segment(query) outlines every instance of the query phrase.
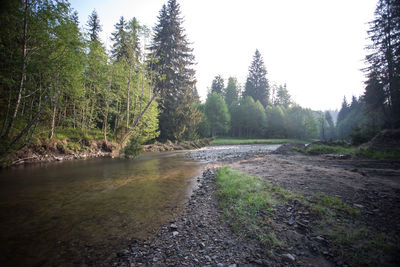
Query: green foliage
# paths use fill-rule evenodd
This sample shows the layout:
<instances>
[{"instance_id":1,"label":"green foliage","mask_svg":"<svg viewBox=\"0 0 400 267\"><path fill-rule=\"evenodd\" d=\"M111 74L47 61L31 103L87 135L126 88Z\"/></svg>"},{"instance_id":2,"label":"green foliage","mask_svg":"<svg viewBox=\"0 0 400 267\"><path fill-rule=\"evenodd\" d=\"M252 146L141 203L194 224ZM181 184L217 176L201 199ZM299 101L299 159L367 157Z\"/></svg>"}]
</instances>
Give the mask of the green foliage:
<instances>
[{"instance_id":1,"label":"green foliage","mask_svg":"<svg viewBox=\"0 0 400 267\"><path fill-rule=\"evenodd\" d=\"M211 128L210 123L207 118L205 111L205 104L199 104L199 105L198 109L200 110L202 115L202 119L201 123L199 123L197 131L200 137L202 138L206 138L211 137Z\"/></svg>"},{"instance_id":2,"label":"green foliage","mask_svg":"<svg viewBox=\"0 0 400 267\"><path fill-rule=\"evenodd\" d=\"M305 152L310 155L329 154L347 154L347 155L355 153L354 152L354 148L348 148L340 146L317 145L314 144L307 146Z\"/></svg>"},{"instance_id":3,"label":"green foliage","mask_svg":"<svg viewBox=\"0 0 400 267\"><path fill-rule=\"evenodd\" d=\"M286 87L286 83L284 86L281 85L277 88L275 101L274 102L273 104L278 106L282 106L285 108L287 108L292 104L291 97Z\"/></svg>"},{"instance_id":4,"label":"green foliage","mask_svg":"<svg viewBox=\"0 0 400 267\"><path fill-rule=\"evenodd\" d=\"M40 1L30 5L28 1L10 1L1 12L1 22L7 22L8 27L0 27L0 54L2 59L0 73L0 82L5 90L1 90L0 111L2 128L0 134L4 142L10 144L15 139L14 145L31 144L49 137L55 139L70 139L77 144L79 139L97 140L110 138L117 141L114 137L131 127L138 128L133 130L135 136L142 141L154 138L158 135L158 111L157 104L152 98L154 91L152 76L140 47L139 39L146 34L147 28L140 26L134 18L127 23L123 20L118 30L118 38L113 38L114 53L118 50L119 56L108 57L99 36L101 30L100 21L95 11L90 15L88 23L88 40L84 40L83 35L79 30L77 16L66 1ZM133 121L141 115L141 119L137 125L133 126ZM150 108L143 114L145 106L151 102ZM69 149L77 150L73 144ZM95 136L90 134L96 132ZM125 123L126 127L121 127Z\"/></svg>"},{"instance_id":5,"label":"green foliage","mask_svg":"<svg viewBox=\"0 0 400 267\"><path fill-rule=\"evenodd\" d=\"M266 110L267 126L266 136L270 137L271 138L276 138L285 137L286 135L286 126L285 122L286 118L285 110L283 107L277 106L267 106Z\"/></svg>"},{"instance_id":6,"label":"green foliage","mask_svg":"<svg viewBox=\"0 0 400 267\"><path fill-rule=\"evenodd\" d=\"M226 86L225 91L224 100L228 107L230 107L232 103L239 100L239 97L240 87L236 78L232 77L229 77L227 87Z\"/></svg>"},{"instance_id":7,"label":"green foliage","mask_svg":"<svg viewBox=\"0 0 400 267\"><path fill-rule=\"evenodd\" d=\"M208 95L205 105L205 113L211 129L211 133L212 137L214 137L219 134L224 134L229 130L230 120L230 115L228 111L228 108L223 99L222 96L216 93L212 93Z\"/></svg>"},{"instance_id":8,"label":"green foliage","mask_svg":"<svg viewBox=\"0 0 400 267\"><path fill-rule=\"evenodd\" d=\"M299 106L295 105L295 106L289 108L286 112L286 135L290 138L303 139L303 140L316 138L318 136L317 121L313 113L310 109L304 109Z\"/></svg>"},{"instance_id":9,"label":"green foliage","mask_svg":"<svg viewBox=\"0 0 400 267\"><path fill-rule=\"evenodd\" d=\"M257 48L253 57L253 60L249 68L249 74L246 81L245 90L243 94L244 97L252 97L255 102L259 101L265 108L269 102L269 85L268 81L266 77L267 72L261 55Z\"/></svg>"},{"instance_id":10,"label":"green foliage","mask_svg":"<svg viewBox=\"0 0 400 267\"><path fill-rule=\"evenodd\" d=\"M244 137L250 138L251 137L262 137L264 133L266 125L266 118L265 111L262 105L258 102L254 102L253 97L245 97L238 102L234 102L231 107L231 111L232 131L233 136Z\"/></svg>"},{"instance_id":11,"label":"green foliage","mask_svg":"<svg viewBox=\"0 0 400 267\"><path fill-rule=\"evenodd\" d=\"M221 95L219 96L224 96L225 94L224 90L225 86L224 85L224 81L221 75L217 75L212 82L211 91L210 93L215 93Z\"/></svg>"},{"instance_id":12,"label":"green foliage","mask_svg":"<svg viewBox=\"0 0 400 267\"><path fill-rule=\"evenodd\" d=\"M382 116L380 113L376 113L372 112L366 113L365 102L362 97L357 100L354 96L351 105L347 105L345 98L338 116L337 129L337 138L347 140L352 140L352 144L358 145L364 142L368 141L381 129L382 125Z\"/></svg>"},{"instance_id":13,"label":"green foliage","mask_svg":"<svg viewBox=\"0 0 400 267\"><path fill-rule=\"evenodd\" d=\"M368 48L372 53L366 56L366 60L369 65L367 69L368 75L367 85L365 89L365 98L367 105L370 110L382 112L383 118L385 122L384 128L395 128L400 127L400 73L399 69L400 63L400 57L398 56L400 49L400 39L399 35L400 27L400 5L398 1L394 0L379 0L375 12L375 18L370 24L370 28L368 33L372 43Z\"/></svg>"},{"instance_id":14,"label":"green foliage","mask_svg":"<svg viewBox=\"0 0 400 267\"><path fill-rule=\"evenodd\" d=\"M153 42L150 48L152 52L151 57L155 59L151 67L159 76L155 87L161 91L160 108L161 113L159 117L161 134L160 135L160 140L174 140L193 139L197 138L197 128L202 118L201 112L197 109L199 98L195 85L196 81L193 67L194 61L194 57L188 41L182 26L183 20L180 14L180 7L176 0L169 0L167 5L164 5L159 13L158 22L154 30L154 35Z\"/></svg>"}]
</instances>

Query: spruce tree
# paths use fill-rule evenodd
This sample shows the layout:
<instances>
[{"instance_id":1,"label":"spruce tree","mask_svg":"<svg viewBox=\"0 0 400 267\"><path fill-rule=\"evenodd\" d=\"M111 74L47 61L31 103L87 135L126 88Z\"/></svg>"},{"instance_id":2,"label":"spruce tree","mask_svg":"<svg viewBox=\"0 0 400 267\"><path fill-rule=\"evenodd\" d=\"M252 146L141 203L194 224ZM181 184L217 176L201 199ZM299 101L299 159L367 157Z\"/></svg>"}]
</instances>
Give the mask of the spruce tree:
<instances>
[{"instance_id":1,"label":"spruce tree","mask_svg":"<svg viewBox=\"0 0 400 267\"><path fill-rule=\"evenodd\" d=\"M216 93L223 97L224 93L224 81L221 75L217 75L212 82L211 91L211 93Z\"/></svg>"},{"instance_id":2,"label":"spruce tree","mask_svg":"<svg viewBox=\"0 0 400 267\"><path fill-rule=\"evenodd\" d=\"M379 0L375 12L375 19L370 23L372 28L368 31L372 44L368 47L371 52L365 59L369 64L367 85L365 91L367 105L370 109L377 110L383 110L386 122L386 127L400 127L400 1L396 0Z\"/></svg>"},{"instance_id":3,"label":"spruce tree","mask_svg":"<svg viewBox=\"0 0 400 267\"><path fill-rule=\"evenodd\" d=\"M128 57L128 53L126 45L127 45L126 41L127 37L127 31L126 33L127 23L122 15L119 21L115 26L115 30L112 34L111 41L113 41L111 52L112 57L118 61L119 60L124 57L126 58Z\"/></svg>"},{"instance_id":4,"label":"spruce tree","mask_svg":"<svg viewBox=\"0 0 400 267\"><path fill-rule=\"evenodd\" d=\"M259 101L265 108L269 101L269 85L268 81L266 77L267 72L260 52L257 49L254 55L253 60L249 68L249 75L248 75L243 96L251 96L255 102Z\"/></svg>"},{"instance_id":5,"label":"spruce tree","mask_svg":"<svg viewBox=\"0 0 400 267\"><path fill-rule=\"evenodd\" d=\"M180 7L176 0L169 0L167 5L164 5L159 13L158 22L154 29L154 34L153 43L150 48L152 52L151 68L159 75L156 85L156 89L160 91L161 97L160 101L161 107L161 113L159 119L161 135L159 139L164 140L190 139L196 137L195 130L202 117L197 108L199 97L195 86L196 82L193 66L194 62L193 50L189 47L189 43L182 27L183 20L180 14Z\"/></svg>"},{"instance_id":6,"label":"spruce tree","mask_svg":"<svg viewBox=\"0 0 400 267\"><path fill-rule=\"evenodd\" d=\"M229 77L228 82L228 84L225 90L225 101L228 107L235 101L238 101L239 97L239 92L240 90L239 85L236 78L232 77Z\"/></svg>"},{"instance_id":7,"label":"spruce tree","mask_svg":"<svg viewBox=\"0 0 400 267\"><path fill-rule=\"evenodd\" d=\"M338 114L337 120L337 124L338 124L345 119L349 112L349 105L348 105L346 97L344 96L341 108Z\"/></svg>"},{"instance_id":8,"label":"spruce tree","mask_svg":"<svg viewBox=\"0 0 400 267\"><path fill-rule=\"evenodd\" d=\"M91 14L90 16L89 14L89 19L87 23L89 35L91 41L99 41L99 31L100 33L102 29L101 27L99 18L97 13L96 10L93 10Z\"/></svg>"}]
</instances>

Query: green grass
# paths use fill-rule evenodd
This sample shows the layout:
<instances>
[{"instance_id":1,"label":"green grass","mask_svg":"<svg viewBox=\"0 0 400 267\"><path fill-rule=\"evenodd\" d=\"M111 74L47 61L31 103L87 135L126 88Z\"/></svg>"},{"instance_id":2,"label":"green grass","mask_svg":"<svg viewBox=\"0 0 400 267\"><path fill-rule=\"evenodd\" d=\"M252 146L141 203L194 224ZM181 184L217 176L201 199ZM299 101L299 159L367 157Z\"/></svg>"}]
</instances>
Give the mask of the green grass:
<instances>
[{"instance_id":1,"label":"green grass","mask_svg":"<svg viewBox=\"0 0 400 267\"><path fill-rule=\"evenodd\" d=\"M330 213L335 212L343 212L348 214L349 215L358 215L360 212L360 210L356 208L352 207L335 196L333 197L329 196L325 194L318 194L314 196L314 197L316 204L314 204L314 208L320 212L324 209L327 210L325 211L330 210ZM327 213L325 212L321 212L325 214Z\"/></svg>"},{"instance_id":2,"label":"green grass","mask_svg":"<svg viewBox=\"0 0 400 267\"><path fill-rule=\"evenodd\" d=\"M400 151L380 151L369 149L364 149L357 147L330 146L326 145L309 145L304 151L298 148L294 147L293 150L300 152L304 152L309 155L330 154L337 154L350 155L355 157L373 159L400 159Z\"/></svg>"},{"instance_id":3,"label":"green grass","mask_svg":"<svg viewBox=\"0 0 400 267\"><path fill-rule=\"evenodd\" d=\"M235 145L256 144L273 144L292 143L307 143L307 142L303 140L291 139L254 139L242 138L222 137L218 137L212 141L210 145Z\"/></svg>"},{"instance_id":4,"label":"green grass","mask_svg":"<svg viewBox=\"0 0 400 267\"><path fill-rule=\"evenodd\" d=\"M335 146L321 145L310 145L306 148L305 153L310 155L321 154L354 154L356 148L352 147Z\"/></svg>"},{"instance_id":5,"label":"green grass","mask_svg":"<svg viewBox=\"0 0 400 267\"><path fill-rule=\"evenodd\" d=\"M219 171L217 179L219 202L223 210L227 220L233 228L240 236L255 237L262 243L271 248L282 246L282 242L277 239L274 232L271 230L266 222L266 218L271 217L274 211L272 204L284 203L295 198L295 194L279 186L273 186L267 181L259 177L249 175L245 173L226 167L222 167Z\"/></svg>"},{"instance_id":6,"label":"green grass","mask_svg":"<svg viewBox=\"0 0 400 267\"><path fill-rule=\"evenodd\" d=\"M337 197L324 194L317 194L308 198L278 186L273 186L265 179L247 174L224 166L219 170L217 178L218 196L220 205L224 211L225 218L239 236L258 239L273 254L289 245L278 238L270 224L278 207L297 201L306 207L313 215L313 231L322 232L328 237L337 256L341 258L344 262L353 266L378 266L387 257L394 259L399 252L398 243L393 234L370 230L358 215L360 214L360 209L351 206Z\"/></svg>"}]
</instances>

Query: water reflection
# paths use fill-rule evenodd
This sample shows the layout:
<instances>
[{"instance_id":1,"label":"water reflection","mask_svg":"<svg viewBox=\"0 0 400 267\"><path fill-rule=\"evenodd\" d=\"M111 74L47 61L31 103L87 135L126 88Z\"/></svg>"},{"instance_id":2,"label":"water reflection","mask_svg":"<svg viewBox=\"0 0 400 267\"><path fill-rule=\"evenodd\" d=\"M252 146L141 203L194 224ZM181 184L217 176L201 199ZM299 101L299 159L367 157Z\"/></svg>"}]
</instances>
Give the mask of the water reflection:
<instances>
[{"instance_id":1,"label":"water reflection","mask_svg":"<svg viewBox=\"0 0 400 267\"><path fill-rule=\"evenodd\" d=\"M0 248L1 252L0 264L25 265L40 265L77 264L86 263L106 266L112 255L112 253L125 246L131 237L140 238L149 237L159 225L168 221L182 206L192 187L193 177L199 174L201 167L198 163L187 160L175 153L148 154L137 160L105 159L66 162L61 164L50 164L39 167L35 166L19 169L0 171Z\"/></svg>"}]
</instances>

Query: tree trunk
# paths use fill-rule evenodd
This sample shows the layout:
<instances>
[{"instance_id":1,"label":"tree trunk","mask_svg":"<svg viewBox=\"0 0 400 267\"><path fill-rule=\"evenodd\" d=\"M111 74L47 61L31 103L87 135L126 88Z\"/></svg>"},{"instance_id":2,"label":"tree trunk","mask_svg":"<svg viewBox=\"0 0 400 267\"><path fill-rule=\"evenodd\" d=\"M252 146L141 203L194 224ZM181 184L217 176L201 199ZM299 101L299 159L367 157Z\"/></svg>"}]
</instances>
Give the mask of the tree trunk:
<instances>
[{"instance_id":1,"label":"tree trunk","mask_svg":"<svg viewBox=\"0 0 400 267\"><path fill-rule=\"evenodd\" d=\"M7 148L6 151L7 152L13 145L17 143L20 138L25 134L36 121L40 116L41 110L39 110L37 114L35 116L25 127L14 139Z\"/></svg>"},{"instance_id":2,"label":"tree trunk","mask_svg":"<svg viewBox=\"0 0 400 267\"><path fill-rule=\"evenodd\" d=\"M122 139L120 143L121 148L124 146L127 140L132 133L134 128L136 127L142 117L156 97L156 94L154 94L152 98L149 101L142 112L139 115L134 122L131 127L125 134Z\"/></svg>"},{"instance_id":3,"label":"tree trunk","mask_svg":"<svg viewBox=\"0 0 400 267\"><path fill-rule=\"evenodd\" d=\"M73 129L76 129L76 116L75 101L73 104Z\"/></svg>"},{"instance_id":4,"label":"tree trunk","mask_svg":"<svg viewBox=\"0 0 400 267\"><path fill-rule=\"evenodd\" d=\"M53 137L54 133L55 122L56 112L57 106L56 101L54 104L52 117L51 128L49 135L49 139L51 139Z\"/></svg>"},{"instance_id":5,"label":"tree trunk","mask_svg":"<svg viewBox=\"0 0 400 267\"><path fill-rule=\"evenodd\" d=\"M107 142L107 123L108 119L109 107L108 101L106 98L106 108L104 116L103 129L104 141Z\"/></svg>"},{"instance_id":6,"label":"tree trunk","mask_svg":"<svg viewBox=\"0 0 400 267\"><path fill-rule=\"evenodd\" d=\"M9 93L7 109L6 114L4 118L4 119L2 127L0 134L0 136L3 136L3 132L7 124L7 121L11 105L11 99L12 91L10 87L9 89Z\"/></svg>"},{"instance_id":7,"label":"tree trunk","mask_svg":"<svg viewBox=\"0 0 400 267\"><path fill-rule=\"evenodd\" d=\"M28 12L29 0L25 0L24 21L23 43L22 48L22 58L21 69L19 85L18 94L14 111L11 118L10 123L6 131L6 135L10 137L12 132L11 131L13 127L18 111L21 100L24 82L25 77L26 63L27 40L27 33L28 25L27 20Z\"/></svg>"},{"instance_id":8,"label":"tree trunk","mask_svg":"<svg viewBox=\"0 0 400 267\"><path fill-rule=\"evenodd\" d=\"M129 72L128 85L127 95L127 99L126 102L127 100L126 113L126 127L128 130L129 126L129 121L130 105L130 86L132 77L131 70L130 68Z\"/></svg>"}]
</instances>

